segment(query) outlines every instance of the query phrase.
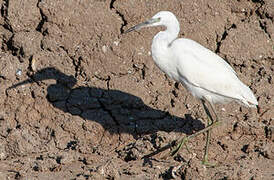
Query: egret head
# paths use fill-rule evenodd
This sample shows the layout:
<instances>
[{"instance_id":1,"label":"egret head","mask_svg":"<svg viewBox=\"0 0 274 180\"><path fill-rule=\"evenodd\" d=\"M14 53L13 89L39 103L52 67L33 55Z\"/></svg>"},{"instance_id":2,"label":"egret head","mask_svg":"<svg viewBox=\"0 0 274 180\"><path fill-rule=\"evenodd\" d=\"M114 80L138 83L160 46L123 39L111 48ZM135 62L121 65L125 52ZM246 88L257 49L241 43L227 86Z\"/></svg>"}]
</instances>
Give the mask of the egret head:
<instances>
[{"instance_id":1,"label":"egret head","mask_svg":"<svg viewBox=\"0 0 274 180\"><path fill-rule=\"evenodd\" d=\"M168 11L161 11L156 14L150 19L144 22L134 26L130 28L126 31L123 33L127 33L136 30L138 30L144 27L162 26L164 26L168 27L168 25L173 24L175 23L179 25L177 19L173 13Z\"/></svg>"}]
</instances>

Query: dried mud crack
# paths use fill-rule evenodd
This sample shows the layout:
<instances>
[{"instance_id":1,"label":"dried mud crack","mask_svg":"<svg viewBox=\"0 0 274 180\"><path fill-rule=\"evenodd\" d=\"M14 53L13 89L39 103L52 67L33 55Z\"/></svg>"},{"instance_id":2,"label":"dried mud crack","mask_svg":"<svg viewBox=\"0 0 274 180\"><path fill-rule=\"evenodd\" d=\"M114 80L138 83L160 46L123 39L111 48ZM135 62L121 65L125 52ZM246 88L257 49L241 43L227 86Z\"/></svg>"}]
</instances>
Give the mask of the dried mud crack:
<instances>
[{"instance_id":1,"label":"dried mud crack","mask_svg":"<svg viewBox=\"0 0 274 180\"><path fill-rule=\"evenodd\" d=\"M43 0L38 0L37 5L37 7L39 10L41 18L41 20L36 28L37 31L41 33L42 33L43 36L45 36L47 32L46 31L42 32L43 27L44 23L48 21L48 20L47 16L43 13L42 9L39 7L39 3L43 2L41 1Z\"/></svg>"},{"instance_id":2,"label":"dried mud crack","mask_svg":"<svg viewBox=\"0 0 274 180\"><path fill-rule=\"evenodd\" d=\"M260 27L265 33L268 37L270 39L272 38L270 33L268 31L267 26L267 22L264 20L266 19L270 20L273 24L273 17L271 17L268 13L263 10L266 3L262 0L263 1L252 1L255 3L259 4L259 5L255 11L256 14L259 18L260 19L259 22Z\"/></svg>"},{"instance_id":3,"label":"dried mud crack","mask_svg":"<svg viewBox=\"0 0 274 180\"><path fill-rule=\"evenodd\" d=\"M125 31L124 30L123 28L128 24L123 14L116 9L115 8L114 3L117 1L115 0L111 0L110 4L109 8L110 6L110 9L114 9L116 13L121 19L123 23L122 24L120 28L120 32L121 34Z\"/></svg>"},{"instance_id":4,"label":"dried mud crack","mask_svg":"<svg viewBox=\"0 0 274 180\"><path fill-rule=\"evenodd\" d=\"M4 3L2 4L1 11L1 15L4 19L4 23L5 22L3 26L3 27L11 32L13 32L12 26L10 24L8 16L9 16L8 10L9 6L9 0L3 0Z\"/></svg>"},{"instance_id":5,"label":"dried mud crack","mask_svg":"<svg viewBox=\"0 0 274 180\"><path fill-rule=\"evenodd\" d=\"M221 37L217 34L216 40L217 46L215 52L215 53L219 54L217 53L220 53L220 48L222 44L222 41L225 40L228 35L230 30L232 29L236 29L237 28L236 24L233 23L230 27L226 28L225 29L221 36Z\"/></svg>"},{"instance_id":6,"label":"dried mud crack","mask_svg":"<svg viewBox=\"0 0 274 180\"><path fill-rule=\"evenodd\" d=\"M274 148L273 144L274 120L273 81L274 77L273 24L272 0L237 1L231 0L221 2L217 0L151 1L139 1L97 0L93 1L41 0L18 1L2 0L0 4L0 128L0 179L163 179L267 179L273 179ZM168 79L153 63L150 51L152 38L161 28L145 29L139 32L121 36L129 19L134 23L147 19L160 10L168 10L176 14L182 26L183 36L194 40L212 49L232 64L240 79L252 88L260 105L258 110L248 109L237 104L228 104L217 107L218 114L226 122L212 133L212 139L208 158L219 165L214 168L206 168L200 164L204 150L205 136L201 135L188 143L191 154L184 148L173 158L162 160L160 150L179 137L192 134L205 126L204 120L205 115L199 102L192 97L183 86ZM169 151L167 147L163 154Z\"/></svg>"}]
</instances>

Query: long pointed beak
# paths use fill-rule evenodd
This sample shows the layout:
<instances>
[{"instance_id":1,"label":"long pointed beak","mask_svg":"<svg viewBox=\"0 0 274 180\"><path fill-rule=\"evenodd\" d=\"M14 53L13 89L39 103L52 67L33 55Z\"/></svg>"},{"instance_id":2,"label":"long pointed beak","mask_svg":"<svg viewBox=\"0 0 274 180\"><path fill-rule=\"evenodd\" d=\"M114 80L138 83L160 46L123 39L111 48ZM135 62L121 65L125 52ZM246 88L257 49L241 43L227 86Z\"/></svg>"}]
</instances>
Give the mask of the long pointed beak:
<instances>
[{"instance_id":1,"label":"long pointed beak","mask_svg":"<svg viewBox=\"0 0 274 180\"><path fill-rule=\"evenodd\" d=\"M149 26L154 23L159 21L158 17L157 19L151 19L149 20L134 26L125 31L124 34L128 33L129 32L141 29L141 28Z\"/></svg>"},{"instance_id":2,"label":"long pointed beak","mask_svg":"<svg viewBox=\"0 0 274 180\"><path fill-rule=\"evenodd\" d=\"M142 23L141 23L130 28L123 33L125 34L132 31L138 30L142 28L147 26L149 23L150 22L146 21Z\"/></svg>"}]
</instances>

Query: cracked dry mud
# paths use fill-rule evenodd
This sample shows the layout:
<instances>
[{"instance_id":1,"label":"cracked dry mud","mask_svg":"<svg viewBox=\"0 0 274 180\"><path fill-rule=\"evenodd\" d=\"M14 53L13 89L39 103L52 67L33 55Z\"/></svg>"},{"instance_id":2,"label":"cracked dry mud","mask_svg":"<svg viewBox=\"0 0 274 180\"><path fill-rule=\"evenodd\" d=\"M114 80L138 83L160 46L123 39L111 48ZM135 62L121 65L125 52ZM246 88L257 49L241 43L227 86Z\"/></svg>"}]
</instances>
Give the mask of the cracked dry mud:
<instances>
[{"instance_id":1,"label":"cracked dry mud","mask_svg":"<svg viewBox=\"0 0 274 180\"><path fill-rule=\"evenodd\" d=\"M187 179L274 179L274 84L274 46L273 42L274 32L274 0L227 1L209 0L202 1L198 0L146 1L132 0L128 1L118 0L27 0L0 0L1 11L0 24L0 179ZM235 69L240 79L252 89L258 99L260 107L258 110L246 108L234 103L217 107L219 116L223 119L224 124L213 131L209 155L210 160L217 163L216 168L206 168L201 165L205 140L205 134L190 141L188 145L191 153L184 149L175 157L164 160L160 158L169 151L155 153L172 141L184 135L188 135L203 128L205 115L199 101L195 99L179 84L166 77L154 64L150 55L151 38L162 28L145 29L125 35L120 34L126 29L149 18L160 10L170 10L177 16L181 25L180 36L193 39L220 55Z\"/></svg>"}]
</instances>

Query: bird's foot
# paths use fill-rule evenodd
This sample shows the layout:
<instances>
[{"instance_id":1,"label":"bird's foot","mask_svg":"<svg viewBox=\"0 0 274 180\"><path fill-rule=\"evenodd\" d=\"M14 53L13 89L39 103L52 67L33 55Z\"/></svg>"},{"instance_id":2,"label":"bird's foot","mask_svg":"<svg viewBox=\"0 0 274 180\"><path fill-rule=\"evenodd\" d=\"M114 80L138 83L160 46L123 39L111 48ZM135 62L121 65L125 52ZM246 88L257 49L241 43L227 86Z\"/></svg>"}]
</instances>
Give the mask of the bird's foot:
<instances>
[{"instance_id":1,"label":"bird's foot","mask_svg":"<svg viewBox=\"0 0 274 180\"><path fill-rule=\"evenodd\" d=\"M189 139L187 135L186 137L185 137L182 139L177 143L176 142L176 147L170 152L170 156L174 157L179 151L182 147L184 144L189 152L189 150L187 146L188 139Z\"/></svg>"},{"instance_id":2,"label":"bird's foot","mask_svg":"<svg viewBox=\"0 0 274 180\"><path fill-rule=\"evenodd\" d=\"M208 162L208 158L207 155L205 155L203 161L202 159L202 164L206 166L207 167L212 167L210 168L216 167L216 163L214 163Z\"/></svg>"}]
</instances>

